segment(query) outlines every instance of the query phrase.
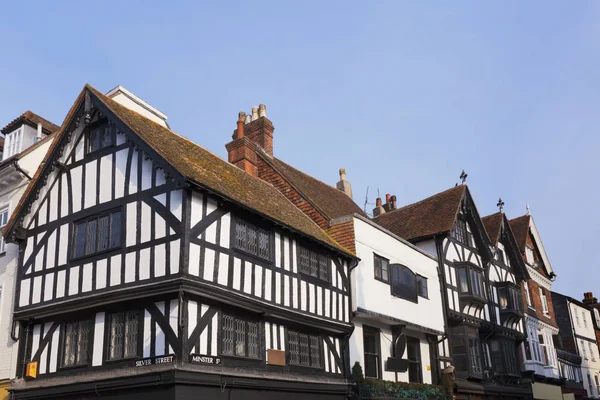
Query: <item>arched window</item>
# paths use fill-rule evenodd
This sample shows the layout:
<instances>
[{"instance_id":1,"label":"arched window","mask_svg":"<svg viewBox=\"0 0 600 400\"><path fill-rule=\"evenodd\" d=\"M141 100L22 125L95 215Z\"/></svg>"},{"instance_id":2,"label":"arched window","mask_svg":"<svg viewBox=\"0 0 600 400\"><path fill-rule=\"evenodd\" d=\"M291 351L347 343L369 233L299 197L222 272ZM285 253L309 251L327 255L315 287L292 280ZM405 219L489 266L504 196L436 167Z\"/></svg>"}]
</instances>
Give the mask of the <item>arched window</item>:
<instances>
[{"instance_id":1,"label":"arched window","mask_svg":"<svg viewBox=\"0 0 600 400\"><path fill-rule=\"evenodd\" d=\"M415 302L417 302L417 292L416 275L407 267L400 264L390 264L391 278L390 282L392 295Z\"/></svg>"}]
</instances>

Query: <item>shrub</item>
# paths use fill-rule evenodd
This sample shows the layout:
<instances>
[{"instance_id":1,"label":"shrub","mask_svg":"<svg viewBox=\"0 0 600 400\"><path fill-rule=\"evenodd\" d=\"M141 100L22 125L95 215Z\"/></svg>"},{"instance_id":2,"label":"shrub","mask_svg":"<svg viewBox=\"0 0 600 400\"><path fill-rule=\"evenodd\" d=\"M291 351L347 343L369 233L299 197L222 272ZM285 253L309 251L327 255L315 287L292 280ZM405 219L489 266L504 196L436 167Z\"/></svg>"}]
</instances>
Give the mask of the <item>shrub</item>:
<instances>
[{"instance_id":1,"label":"shrub","mask_svg":"<svg viewBox=\"0 0 600 400\"><path fill-rule=\"evenodd\" d=\"M399 382L383 381L368 379L364 379L359 386L359 394L361 398L383 398L400 399L423 400L447 400L444 388L441 386L426 384Z\"/></svg>"}]
</instances>

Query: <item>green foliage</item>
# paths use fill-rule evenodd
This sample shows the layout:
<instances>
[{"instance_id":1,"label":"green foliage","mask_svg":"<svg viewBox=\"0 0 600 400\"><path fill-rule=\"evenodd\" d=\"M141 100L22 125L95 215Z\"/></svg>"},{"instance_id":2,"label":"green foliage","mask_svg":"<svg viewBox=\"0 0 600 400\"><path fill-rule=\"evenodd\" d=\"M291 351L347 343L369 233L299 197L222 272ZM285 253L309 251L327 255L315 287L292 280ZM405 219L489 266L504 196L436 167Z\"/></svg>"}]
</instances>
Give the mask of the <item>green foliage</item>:
<instances>
[{"instance_id":1,"label":"green foliage","mask_svg":"<svg viewBox=\"0 0 600 400\"><path fill-rule=\"evenodd\" d=\"M359 362L355 362L355 363L352 368L352 381L358 384L361 384L364 380L363 371L361 366Z\"/></svg>"},{"instance_id":2,"label":"green foliage","mask_svg":"<svg viewBox=\"0 0 600 400\"><path fill-rule=\"evenodd\" d=\"M446 400L447 398L443 387L434 385L413 383L384 381L365 379L359 386L359 394L361 398L381 398L400 399L423 400Z\"/></svg>"}]
</instances>

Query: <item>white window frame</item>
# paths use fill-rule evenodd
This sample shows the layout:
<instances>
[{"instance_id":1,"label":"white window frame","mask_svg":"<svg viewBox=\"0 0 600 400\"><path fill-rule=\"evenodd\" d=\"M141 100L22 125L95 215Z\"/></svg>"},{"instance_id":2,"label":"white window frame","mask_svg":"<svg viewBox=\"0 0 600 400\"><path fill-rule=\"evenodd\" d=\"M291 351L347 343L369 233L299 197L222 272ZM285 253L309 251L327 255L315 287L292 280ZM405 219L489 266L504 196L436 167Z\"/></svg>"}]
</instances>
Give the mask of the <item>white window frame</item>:
<instances>
[{"instance_id":1,"label":"white window frame","mask_svg":"<svg viewBox=\"0 0 600 400\"><path fill-rule=\"evenodd\" d=\"M23 128L19 128L6 135L3 156L3 160L5 160L12 156L21 152L23 140Z\"/></svg>"},{"instance_id":2,"label":"white window frame","mask_svg":"<svg viewBox=\"0 0 600 400\"><path fill-rule=\"evenodd\" d=\"M5 207L0 207L0 231L7 224L9 216L9 207L7 206L3 206ZM4 239L0 233L0 255L6 253L6 243Z\"/></svg>"},{"instance_id":3,"label":"white window frame","mask_svg":"<svg viewBox=\"0 0 600 400\"><path fill-rule=\"evenodd\" d=\"M576 308L575 307L574 311L576 323L577 327L581 327L579 315L579 310Z\"/></svg>"},{"instance_id":4,"label":"white window frame","mask_svg":"<svg viewBox=\"0 0 600 400\"><path fill-rule=\"evenodd\" d=\"M584 360L588 360L587 350L586 349L583 340L580 340L580 346L582 347L582 351Z\"/></svg>"},{"instance_id":5,"label":"white window frame","mask_svg":"<svg viewBox=\"0 0 600 400\"><path fill-rule=\"evenodd\" d=\"M599 313L598 309L595 308L593 309L596 321L596 324L600 325L600 311Z\"/></svg>"},{"instance_id":6,"label":"white window frame","mask_svg":"<svg viewBox=\"0 0 600 400\"><path fill-rule=\"evenodd\" d=\"M539 287L539 292L542 305L542 310L545 315L546 315L549 313L546 295L544 293L543 288Z\"/></svg>"},{"instance_id":7,"label":"white window frame","mask_svg":"<svg viewBox=\"0 0 600 400\"><path fill-rule=\"evenodd\" d=\"M581 312L583 321L584 328L586 328L587 330L588 324L587 326L586 312L582 310Z\"/></svg>"},{"instance_id":8,"label":"white window frame","mask_svg":"<svg viewBox=\"0 0 600 400\"><path fill-rule=\"evenodd\" d=\"M534 263L534 255L533 250L530 246L526 246L525 252L526 256L526 261L529 265L533 265Z\"/></svg>"},{"instance_id":9,"label":"white window frame","mask_svg":"<svg viewBox=\"0 0 600 400\"><path fill-rule=\"evenodd\" d=\"M588 342L588 346L589 348L591 361L596 361L595 353L593 349L592 343L590 342Z\"/></svg>"},{"instance_id":10,"label":"white window frame","mask_svg":"<svg viewBox=\"0 0 600 400\"><path fill-rule=\"evenodd\" d=\"M527 306L533 308L532 302L530 294L528 282L525 279L524 283L524 287L526 295Z\"/></svg>"}]
</instances>

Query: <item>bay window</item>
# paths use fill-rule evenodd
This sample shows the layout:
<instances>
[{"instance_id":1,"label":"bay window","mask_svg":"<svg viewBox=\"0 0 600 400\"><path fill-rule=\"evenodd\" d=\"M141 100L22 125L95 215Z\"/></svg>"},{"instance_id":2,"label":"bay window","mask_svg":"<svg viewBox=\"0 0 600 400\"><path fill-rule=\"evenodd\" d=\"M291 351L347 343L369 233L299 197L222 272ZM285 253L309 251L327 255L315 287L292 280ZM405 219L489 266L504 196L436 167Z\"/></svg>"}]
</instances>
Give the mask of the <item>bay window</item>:
<instances>
[{"instance_id":1,"label":"bay window","mask_svg":"<svg viewBox=\"0 0 600 400\"><path fill-rule=\"evenodd\" d=\"M468 376L481 377L483 369L482 362L482 358L481 343L479 339L477 329L466 325L461 325L450 329L450 344L451 344L453 360L457 376L467 377Z\"/></svg>"},{"instance_id":2,"label":"bay window","mask_svg":"<svg viewBox=\"0 0 600 400\"><path fill-rule=\"evenodd\" d=\"M497 288L498 296L498 303L501 311L521 313L522 309L521 304L521 293L518 287L510 283L499 283Z\"/></svg>"},{"instance_id":3,"label":"bay window","mask_svg":"<svg viewBox=\"0 0 600 400\"><path fill-rule=\"evenodd\" d=\"M485 283L482 270L473 265L461 265L457 267L459 290L459 294L473 296L484 300L486 296Z\"/></svg>"}]
</instances>

